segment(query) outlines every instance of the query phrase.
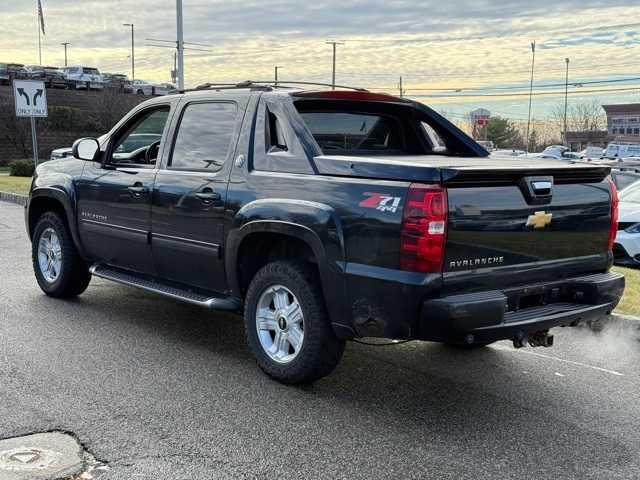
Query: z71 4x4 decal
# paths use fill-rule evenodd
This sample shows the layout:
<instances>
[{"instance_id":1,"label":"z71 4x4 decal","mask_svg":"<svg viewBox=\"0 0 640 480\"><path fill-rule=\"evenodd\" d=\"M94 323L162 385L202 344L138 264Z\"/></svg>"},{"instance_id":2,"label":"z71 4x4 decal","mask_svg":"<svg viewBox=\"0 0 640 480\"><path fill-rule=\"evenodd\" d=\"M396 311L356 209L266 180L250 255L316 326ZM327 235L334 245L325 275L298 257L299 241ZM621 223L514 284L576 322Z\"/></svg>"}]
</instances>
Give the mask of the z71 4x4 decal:
<instances>
[{"instance_id":1,"label":"z71 4x4 decal","mask_svg":"<svg viewBox=\"0 0 640 480\"><path fill-rule=\"evenodd\" d=\"M373 208L383 212L390 212L395 213L398 209L401 201L401 197L396 197L381 193L374 193L366 192L363 194L369 197L359 203L359 206L367 208Z\"/></svg>"}]
</instances>

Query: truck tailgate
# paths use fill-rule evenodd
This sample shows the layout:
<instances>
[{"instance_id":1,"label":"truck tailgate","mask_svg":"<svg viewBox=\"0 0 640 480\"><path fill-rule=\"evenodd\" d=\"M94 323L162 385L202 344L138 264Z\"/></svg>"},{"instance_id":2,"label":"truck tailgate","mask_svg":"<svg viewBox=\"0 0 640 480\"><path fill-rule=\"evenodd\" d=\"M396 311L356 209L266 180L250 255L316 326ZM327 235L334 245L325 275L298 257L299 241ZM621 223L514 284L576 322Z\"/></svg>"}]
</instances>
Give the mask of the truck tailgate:
<instances>
[{"instance_id":1,"label":"truck tailgate","mask_svg":"<svg viewBox=\"0 0 640 480\"><path fill-rule=\"evenodd\" d=\"M560 278L586 272L606 269L609 261L607 247L611 214L611 193L606 170L577 168L527 170L518 174L506 164L504 168L475 169L471 172L463 168L446 182L448 197L448 227L443 281L447 290L456 290L456 285L472 281L477 289L499 288L551 278Z\"/></svg>"}]
</instances>

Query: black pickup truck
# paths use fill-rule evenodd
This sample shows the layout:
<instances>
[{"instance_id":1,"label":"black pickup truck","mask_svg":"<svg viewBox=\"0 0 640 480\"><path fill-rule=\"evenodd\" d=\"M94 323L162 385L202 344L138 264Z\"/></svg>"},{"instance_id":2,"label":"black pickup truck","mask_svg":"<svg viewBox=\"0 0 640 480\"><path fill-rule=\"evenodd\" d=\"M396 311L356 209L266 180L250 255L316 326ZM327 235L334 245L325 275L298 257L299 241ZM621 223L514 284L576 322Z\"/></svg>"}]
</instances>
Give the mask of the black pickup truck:
<instances>
[{"instance_id":1,"label":"black pickup truck","mask_svg":"<svg viewBox=\"0 0 640 480\"><path fill-rule=\"evenodd\" d=\"M606 166L491 156L463 132L427 106L402 98L358 90L315 91L251 83L232 88L209 85L141 103L100 139L78 139L73 148L74 157L51 161L37 167L25 215L37 281L47 295L63 298L81 295L94 275L215 310L243 312L248 344L264 372L285 383L309 382L329 374L339 362L347 340L365 337L437 341L461 347L482 346L501 339L513 340L515 347L552 345L549 329L608 314L617 304L624 290L624 276L609 271L617 222L617 195Z\"/></svg>"}]
</instances>

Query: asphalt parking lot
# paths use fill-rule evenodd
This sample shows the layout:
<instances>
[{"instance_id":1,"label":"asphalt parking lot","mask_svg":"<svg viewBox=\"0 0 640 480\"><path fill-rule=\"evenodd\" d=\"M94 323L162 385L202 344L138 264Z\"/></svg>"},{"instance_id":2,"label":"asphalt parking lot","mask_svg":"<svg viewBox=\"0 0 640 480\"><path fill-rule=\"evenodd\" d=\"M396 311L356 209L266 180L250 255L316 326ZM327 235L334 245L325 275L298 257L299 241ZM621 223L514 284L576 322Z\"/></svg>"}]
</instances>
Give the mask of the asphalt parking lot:
<instances>
[{"instance_id":1,"label":"asphalt parking lot","mask_svg":"<svg viewBox=\"0 0 640 480\"><path fill-rule=\"evenodd\" d=\"M284 387L260 373L245 345L240 318L217 314L97 279L76 301L60 301L44 297L33 278L21 207L0 203L0 438L54 430L72 432L96 458L111 467L100 479L318 478L585 479L638 479L640 475L640 332L633 322L613 322L597 333L587 328L557 329L555 348L514 350L505 342L477 351L461 351L430 343L411 343L384 348L350 344L336 373L308 388Z\"/></svg>"}]
</instances>

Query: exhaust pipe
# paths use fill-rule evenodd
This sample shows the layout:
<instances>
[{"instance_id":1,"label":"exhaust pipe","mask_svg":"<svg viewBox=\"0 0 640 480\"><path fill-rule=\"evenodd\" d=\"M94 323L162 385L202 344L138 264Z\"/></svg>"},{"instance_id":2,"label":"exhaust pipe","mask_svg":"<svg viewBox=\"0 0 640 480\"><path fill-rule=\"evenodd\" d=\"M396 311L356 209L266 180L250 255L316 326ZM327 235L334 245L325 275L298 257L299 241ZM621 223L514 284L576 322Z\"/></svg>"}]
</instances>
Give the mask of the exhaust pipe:
<instances>
[{"instance_id":1,"label":"exhaust pipe","mask_svg":"<svg viewBox=\"0 0 640 480\"><path fill-rule=\"evenodd\" d=\"M528 342L531 347L540 347L538 346L547 347L552 347L554 340L554 336L549 334L549 330L543 330L529 335Z\"/></svg>"},{"instance_id":2,"label":"exhaust pipe","mask_svg":"<svg viewBox=\"0 0 640 480\"><path fill-rule=\"evenodd\" d=\"M513 338L513 346L517 349L522 348L528 344L529 346L534 347L552 347L554 342L554 336L549 334L549 330L544 330L542 331L534 332L528 335L523 332L519 332L517 336Z\"/></svg>"}]
</instances>

